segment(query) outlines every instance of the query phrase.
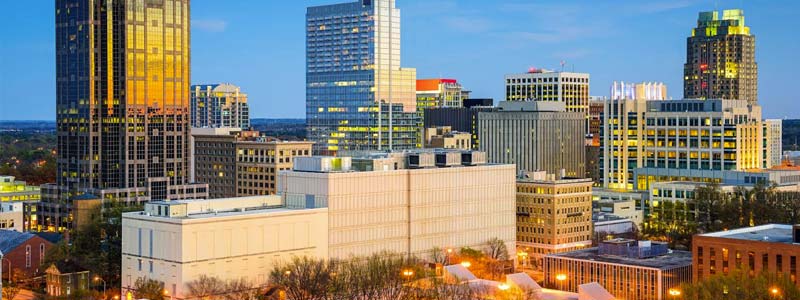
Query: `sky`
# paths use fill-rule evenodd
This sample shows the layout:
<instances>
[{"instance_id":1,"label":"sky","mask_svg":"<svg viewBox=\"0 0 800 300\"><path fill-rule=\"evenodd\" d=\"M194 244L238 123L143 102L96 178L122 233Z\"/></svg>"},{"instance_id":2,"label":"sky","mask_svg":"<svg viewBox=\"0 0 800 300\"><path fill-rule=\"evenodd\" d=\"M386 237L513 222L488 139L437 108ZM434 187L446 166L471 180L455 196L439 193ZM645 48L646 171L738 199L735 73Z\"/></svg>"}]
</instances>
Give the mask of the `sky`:
<instances>
[{"instance_id":1,"label":"sky","mask_svg":"<svg viewBox=\"0 0 800 300\"><path fill-rule=\"evenodd\" d=\"M756 59L759 70L759 102L763 108L765 118L800 118L800 103L795 82L800 65L800 41L797 37L795 17L800 10L800 0L571 0L545 1L523 0L488 1L484 0L396 0L401 12L401 66L417 69L418 78L455 78L475 97L490 97L498 101L504 97L503 75L526 72L530 67L560 69L560 62L565 61L565 70L591 73L591 95L608 97L610 84L615 80L628 82L659 81L667 84L669 97L681 99L686 39L695 25L698 12L717 9L744 8L747 24L756 38ZM248 95L252 118L304 118L305 96L305 7L341 2L337 0L280 1L274 0L191 0L192 31L191 41L192 84L226 82L241 86ZM48 0L4 2L4 10L12 12L0 20L0 120L54 120L55 114L54 3Z\"/></svg>"}]
</instances>

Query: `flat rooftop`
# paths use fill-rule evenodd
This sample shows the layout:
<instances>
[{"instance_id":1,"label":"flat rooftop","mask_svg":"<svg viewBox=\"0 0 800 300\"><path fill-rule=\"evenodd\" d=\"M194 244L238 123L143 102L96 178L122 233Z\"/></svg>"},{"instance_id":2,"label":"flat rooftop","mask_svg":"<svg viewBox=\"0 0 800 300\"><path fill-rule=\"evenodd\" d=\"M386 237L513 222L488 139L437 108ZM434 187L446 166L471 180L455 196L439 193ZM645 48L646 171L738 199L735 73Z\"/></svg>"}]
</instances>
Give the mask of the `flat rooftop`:
<instances>
[{"instance_id":1,"label":"flat rooftop","mask_svg":"<svg viewBox=\"0 0 800 300\"><path fill-rule=\"evenodd\" d=\"M666 270L681 267L691 266L692 261L692 253L688 251L671 250L671 252L665 255L648 258L639 259L612 255L600 255L597 247L562 253L547 255L551 257L566 258L587 261L592 261L625 265Z\"/></svg>"},{"instance_id":2,"label":"flat rooftop","mask_svg":"<svg viewBox=\"0 0 800 300\"><path fill-rule=\"evenodd\" d=\"M768 224L758 226L741 228L732 230L701 234L698 236L708 237L712 237L752 241L778 243L793 244L792 229L792 225L780 224Z\"/></svg>"}]
</instances>

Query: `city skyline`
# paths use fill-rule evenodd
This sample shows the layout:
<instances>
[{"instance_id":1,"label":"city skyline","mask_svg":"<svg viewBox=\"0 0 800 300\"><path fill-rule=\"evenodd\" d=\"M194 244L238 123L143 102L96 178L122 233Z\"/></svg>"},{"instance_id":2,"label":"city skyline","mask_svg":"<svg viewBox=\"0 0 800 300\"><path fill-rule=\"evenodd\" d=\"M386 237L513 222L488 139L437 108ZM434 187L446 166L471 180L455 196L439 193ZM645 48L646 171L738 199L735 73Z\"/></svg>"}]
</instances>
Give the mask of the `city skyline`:
<instances>
[{"instance_id":1,"label":"city skyline","mask_svg":"<svg viewBox=\"0 0 800 300\"><path fill-rule=\"evenodd\" d=\"M613 80L636 81L661 81L669 85L673 100L681 97L686 40L695 24L699 12L717 9L742 8L757 40L757 61L759 65L759 98L767 118L798 117L798 111L785 110L793 101L791 93L778 87L790 85L791 73L800 66L789 57L800 49L800 41L786 38L783 29L791 25L790 15L800 4L790 1L772 1L755 5L748 3L727 3L716 7L711 1L655 1L644 4L632 1L619 4L607 2L584 5L574 2L563 4L530 4L523 1L512 1L497 5L475 1L428 1L404 0L397 4L403 11L403 66L417 68L418 78L457 78L474 96L503 99L503 75L523 72L531 66L558 69L562 60L566 62L565 69L592 74L591 95L606 96ZM280 117L303 118L305 104L304 9L309 6L331 4L337 1L315 0L277 3L239 1L220 7L208 1L196 1L192 8L193 84L207 82L232 82L250 93L253 117ZM55 65L53 15L51 4L45 2L12 3L11 9L22 12L0 21L3 28L15 28L5 35L11 42L0 46L0 86L4 91L0 100L0 120L52 120L55 116ZM218 68L220 59L228 60L228 68ZM31 102L42 109L25 109ZM655 49L659 51L637 55Z\"/></svg>"}]
</instances>

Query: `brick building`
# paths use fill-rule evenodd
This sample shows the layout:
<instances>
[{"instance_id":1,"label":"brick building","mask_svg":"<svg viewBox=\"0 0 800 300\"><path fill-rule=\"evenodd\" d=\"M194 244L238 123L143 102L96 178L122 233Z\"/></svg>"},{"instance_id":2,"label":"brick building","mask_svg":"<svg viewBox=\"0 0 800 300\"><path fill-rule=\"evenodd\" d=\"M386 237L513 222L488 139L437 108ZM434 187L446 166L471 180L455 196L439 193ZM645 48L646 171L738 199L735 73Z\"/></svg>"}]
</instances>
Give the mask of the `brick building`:
<instances>
[{"instance_id":1,"label":"brick building","mask_svg":"<svg viewBox=\"0 0 800 300\"><path fill-rule=\"evenodd\" d=\"M45 254L54 244L36 235L30 233L5 230L0 230L0 250L3 254L3 271L2 278L8 281L10 272L13 279L21 279L16 276L22 276L22 278L28 278L36 275L44 271L44 268L39 265L44 260ZM7 271L10 267L11 272Z\"/></svg>"}]
</instances>

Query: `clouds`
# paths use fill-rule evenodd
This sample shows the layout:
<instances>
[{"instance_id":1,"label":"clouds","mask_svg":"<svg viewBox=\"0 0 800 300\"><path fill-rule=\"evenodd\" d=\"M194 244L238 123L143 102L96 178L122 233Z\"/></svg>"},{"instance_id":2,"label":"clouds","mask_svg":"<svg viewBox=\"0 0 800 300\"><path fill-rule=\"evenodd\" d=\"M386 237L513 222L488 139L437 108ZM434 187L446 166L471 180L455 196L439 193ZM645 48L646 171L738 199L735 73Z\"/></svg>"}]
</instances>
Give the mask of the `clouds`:
<instances>
[{"instance_id":1,"label":"clouds","mask_svg":"<svg viewBox=\"0 0 800 300\"><path fill-rule=\"evenodd\" d=\"M197 29L203 31L215 33L224 32L227 26L227 22L223 20L213 19L194 19L191 24L193 29Z\"/></svg>"}]
</instances>

